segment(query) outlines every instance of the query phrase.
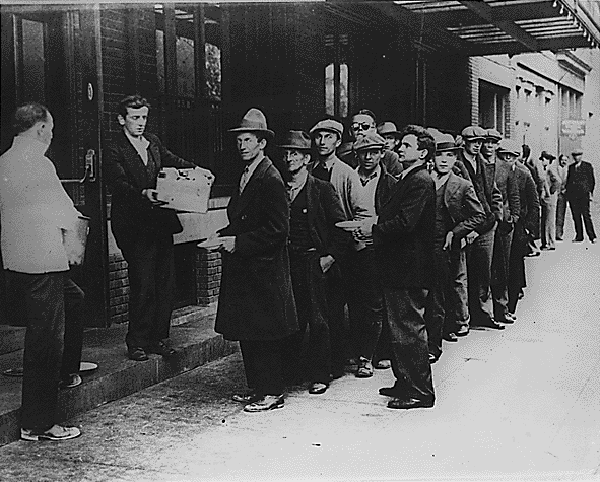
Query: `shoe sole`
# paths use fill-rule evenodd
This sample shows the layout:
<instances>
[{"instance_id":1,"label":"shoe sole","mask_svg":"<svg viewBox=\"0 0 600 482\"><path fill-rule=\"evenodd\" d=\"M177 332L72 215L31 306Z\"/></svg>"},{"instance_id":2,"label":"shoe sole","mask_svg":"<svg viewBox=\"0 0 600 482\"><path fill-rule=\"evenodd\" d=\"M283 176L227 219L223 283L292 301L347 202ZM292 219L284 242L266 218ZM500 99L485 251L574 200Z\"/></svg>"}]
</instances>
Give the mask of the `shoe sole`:
<instances>
[{"instance_id":1,"label":"shoe sole","mask_svg":"<svg viewBox=\"0 0 600 482\"><path fill-rule=\"evenodd\" d=\"M28 441L60 441L69 440L77 438L81 435L81 431L75 435L71 435L63 437L59 437L48 435L41 434L37 435L29 435L21 433L21 440Z\"/></svg>"},{"instance_id":2,"label":"shoe sole","mask_svg":"<svg viewBox=\"0 0 600 482\"><path fill-rule=\"evenodd\" d=\"M249 410L245 408L244 407L244 412L248 413L252 413L265 412L277 409L283 408L284 406L284 404L282 402L281 404L277 404L271 407L265 409L253 410Z\"/></svg>"}]
</instances>

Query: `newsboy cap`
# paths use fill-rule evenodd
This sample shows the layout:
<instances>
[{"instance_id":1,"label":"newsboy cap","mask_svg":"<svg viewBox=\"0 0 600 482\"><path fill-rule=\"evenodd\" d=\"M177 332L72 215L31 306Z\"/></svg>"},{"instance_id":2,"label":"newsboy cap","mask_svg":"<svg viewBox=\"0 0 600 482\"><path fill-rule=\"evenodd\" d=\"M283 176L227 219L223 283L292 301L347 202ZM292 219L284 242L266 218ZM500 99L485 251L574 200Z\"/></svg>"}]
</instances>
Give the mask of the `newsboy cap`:
<instances>
[{"instance_id":1,"label":"newsboy cap","mask_svg":"<svg viewBox=\"0 0 600 482\"><path fill-rule=\"evenodd\" d=\"M362 136L354 142L353 147L354 151L357 151L367 149L382 149L385 145L385 139L380 135L376 133L369 132Z\"/></svg>"},{"instance_id":2,"label":"newsboy cap","mask_svg":"<svg viewBox=\"0 0 600 482\"><path fill-rule=\"evenodd\" d=\"M497 147L497 152L506 152L518 156L521 154L521 147L517 142L510 139L502 139L499 143Z\"/></svg>"},{"instance_id":3,"label":"newsboy cap","mask_svg":"<svg viewBox=\"0 0 600 482\"><path fill-rule=\"evenodd\" d=\"M320 121L314 126L310 130L311 135L318 131L323 130L331 132L338 134L341 139L344 129L343 124L335 120L331 119L326 119L321 121Z\"/></svg>"},{"instance_id":4,"label":"newsboy cap","mask_svg":"<svg viewBox=\"0 0 600 482\"><path fill-rule=\"evenodd\" d=\"M451 134L448 134L439 132L434 138L436 142L436 152L453 151L461 149L461 147L457 146L455 140Z\"/></svg>"},{"instance_id":5,"label":"newsboy cap","mask_svg":"<svg viewBox=\"0 0 600 482\"><path fill-rule=\"evenodd\" d=\"M239 125L240 126L229 129L229 132L239 133L244 132L260 133L265 134L271 138L274 138L274 132L267 127L267 123L265 115L259 110L255 108L251 108L244 116Z\"/></svg>"},{"instance_id":6,"label":"newsboy cap","mask_svg":"<svg viewBox=\"0 0 600 482\"><path fill-rule=\"evenodd\" d=\"M572 156L579 155L583 155L584 152L583 149L579 148L577 148L572 151Z\"/></svg>"},{"instance_id":7,"label":"newsboy cap","mask_svg":"<svg viewBox=\"0 0 600 482\"><path fill-rule=\"evenodd\" d=\"M393 135L397 137L400 137L401 133L400 132L399 133L395 124L391 122L385 122L383 123L378 125L377 128L377 133L382 136L389 135Z\"/></svg>"},{"instance_id":8,"label":"newsboy cap","mask_svg":"<svg viewBox=\"0 0 600 482\"><path fill-rule=\"evenodd\" d=\"M487 129L486 132L485 138L488 139L493 139L499 141L504 137L495 129Z\"/></svg>"},{"instance_id":9,"label":"newsboy cap","mask_svg":"<svg viewBox=\"0 0 600 482\"><path fill-rule=\"evenodd\" d=\"M294 149L304 151L309 151L311 148L311 139L309 135L305 132L300 130L289 130L286 134L282 143L277 147L284 149Z\"/></svg>"},{"instance_id":10,"label":"newsboy cap","mask_svg":"<svg viewBox=\"0 0 600 482\"><path fill-rule=\"evenodd\" d=\"M482 128L478 126L469 126L464 128L461 134L462 137L465 141L484 140L486 136L487 132Z\"/></svg>"}]
</instances>

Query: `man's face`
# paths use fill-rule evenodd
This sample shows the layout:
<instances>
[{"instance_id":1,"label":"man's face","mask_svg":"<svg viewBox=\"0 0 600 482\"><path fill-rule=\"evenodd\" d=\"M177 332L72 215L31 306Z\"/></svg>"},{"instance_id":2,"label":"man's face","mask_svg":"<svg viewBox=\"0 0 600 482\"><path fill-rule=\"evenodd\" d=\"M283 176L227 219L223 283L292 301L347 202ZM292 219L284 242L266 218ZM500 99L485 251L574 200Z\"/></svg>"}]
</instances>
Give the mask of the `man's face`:
<instances>
[{"instance_id":1,"label":"man's face","mask_svg":"<svg viewBox=\"0 0 600 482\"><path fill-rule=\"evenodd\" d=\"M541 158L542 167L547 168L550 162L548 158L544 156L542 157Z\"/></svg>"},{"instance_id":2,"label":"man's face","mask_svg":"<svg viewBox=\"0 0 600 482\"><path fill-rule=\"evenodd\" d=\"M516 154L508 152L502 151L498 153L498 157L501 161L509 163L512 166L518 160L519 156Z\"/></svg>"},{"instance_id":3,"label":"man's face","mask_svg":"<svg viewBox=\"0 0 600 482\"><path fill-rule=\"evenodd\" d=\"M127 133L134 137L139 137L143 135L147 122L149 109L146 107L142 107L137 109L127 108L127 114L124 119L122 115L118 115L118 121L124 128Z\"/></svg>"},{"instance_id":4,"label":"man's face","mask_svg":"<svg viewBox=\"0 0 600 482\"><path fill-rule=\"evenodd\" d=\"M46 121L44 121L39 123L38 132L38 138L41 142L45 144L50 145L53 137L53 131L54 123L52 115L49 112Z\"/></svg>"},{"instance_id":5,"label":"man's face","mask_svg":"<svg viewBox=\"0 0 600 482\"><path fill-rule=\"evenodd\" d=\"M440 174L446 174L450 172L454 165L457 159L455 151L444 151L440 152L437 152L435 158L435 170Z\"/></svg>"},{"instance_id":6,"label":"man's face","mask_svg":"<svg viewBox=\"0 0 600 482\"><path fill-rule=\"evenodd\" d=\"M487 159L491 158L493 155L498 143L497 139L487 138L482 142L481 147L481 154Z\"/></svg>"},{"instance_id":7,"label":"man's face","mask_svg":"<svg viewBox=\"0 0 600 482\"><path fill-rule=\"evenodd\" d=\"M563 167L567 165L567 157L563 155L559 156L559 163L561 167Z\"/></svg>"},{"instance_id":8,"label":"man's face","mask_svg":"<svg viewBox=\"0 0 600 482\"><path fill-rule=\"evenodd\" d=\"M473 156L478 154L479 153L482 146L482 140L480 139L469 140L465 139L464 144L465 151L469 154Z\"/></svg>"},{"instance_id":9,"label":"man's face","mask_svg":"<svg viewBox=\"0 0 600 482\"><path fill-rule=\"evenodd\" d=\"M419 150L418 146L417 137L413 134L408 134L403 137L399 146L398 151L399 156L401 162L407 162L411 164L421 159L424 159L427 151L424 149Z\"/></svg>"},{"instance_id":10,"label":"man's face","mask_svg":"<svg viewBox=\"0 0 600 482\"><path fill-rule=\"evenodd\" d=\"M299 171L309 163L310 159L310 154L294 149L285 149L283 152L283 162L289 174L293 174Z\"/></svg>"},{"instance_id":11,"label":"man's face","mask_svg":"<svg viewBox=\"0 0 600 482\"><path fill-rule=\"evenodd\" d=\"M368 132L376 133L375 121L368 115L361 114L353 116L352 121L350 128L351 133L356 140L360 136L364 135Z\"/></svg>"},{"instance_id":12,"label":"man's face","mask_svg":"<svg viewBox=\"0 0 600 482\"><path fill-rule=\"evenodd\" d=\"M367 172L371 171L376 168L380 161L382 156L383 152L381 148L370 148L366 149L361 149L357 151L357 155L361 168Z\"/></svg>"},{"instance_id":13,"label":"man's face","mask_svg":"<svg viewBox=\"0 0 600 482\"><path fill-rule=\"evenodd\" d=\"M572 155L572 157L575 163L580 162L582 159L582 155L580 154L575 154L577 155Z\"/></svg>"},{"instance_id":14,"label":"man's face","mask_svg":"<svg viewBox=\"0 0 600 482\"><path fill-rule=\"evenodd\" d=\"M392 134L388 134L384 135L386 149L391 151L395 150L395 149L399 143L399 139L396 136Z\"/></svg>"},{"instance_id":15,"label":"man's face","mask_svg":"<svg viewBox=\"0 0 600 482\"><path fill-rule=\"evenodd\" d=\"M320 156L325 158L334 153L341 143L341 140L336 133L330 132L331 131L320 130L315 133L314 137L314 141L317 151Z\"/></svg>"},{"instance_id":16,"label":"man's face","mask_svg":"<svg viewBox=\"0 0 600 482\"><path fill-rule=\"evenodd\" d=\"M244 132L237 135L237 149L243 161L247 163L251 163L264 149L266 146L266 139L260 139L255 134L248 132Z\"/></svg>"}]
</instances>

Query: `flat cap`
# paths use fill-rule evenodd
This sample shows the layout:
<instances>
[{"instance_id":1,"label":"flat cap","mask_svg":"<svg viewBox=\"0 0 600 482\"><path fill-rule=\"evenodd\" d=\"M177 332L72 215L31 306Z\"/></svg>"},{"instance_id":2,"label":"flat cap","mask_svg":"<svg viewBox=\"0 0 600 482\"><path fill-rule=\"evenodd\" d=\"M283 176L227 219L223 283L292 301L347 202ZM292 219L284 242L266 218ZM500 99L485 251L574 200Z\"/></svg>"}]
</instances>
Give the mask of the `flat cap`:
<instances>
[{"instance_id":1,"label":"flat cap","mask_svg":"<svg viewBox=\"0 0 600 482\"><path fill-rule=\"evenodd\" d=\"M579 148L577 148L572 151L572 156L579 155L583 155L583 149Z\"/></svg>"},{"instance_id":2,"label":"flat cap","mask_svg":"<svg viewBox=\"0 0 600 482\"><path fill-rule=\"evenodd\" d=\"M294 149L299 150L306 151L311 149L311 139L309 135L305 132L300 130L289 130L286 134L282 143L278 147L285 149Z\"/></svg>"},{"instance_id":3,"label":"flat cap","mask_svg":"<svg viewBox=\"0 0 600 482\"><path fill-rule=\"evenodd\" d=\"M377 126L377 133L382 136L389 134L399 137L401 135L400 131L399 133L395 124L391 122L385 122Z\"/></svg>"},{"instance_id":4,"label":"flat cap","mask_svg":"<svg viewBox=\"0 0 600 482\"><path fill-rule=\"evenodd\" d=\"M373 133L369 132L362 136L354 142L353 147L354 151L366 149L372 149L383 148L385 145L385 139L377 133Z\"/></svg>"},{"instance_id":5,"label":"flat cap","mask_svg":"<svg viewBox=\"0 0 600 482\"><path fill-rule=\"evenodd\" d=\"M436 142L436 152L452 151L460 149L456 144L455 140L451 134L448 134L439 132L434 138Z\"/></svg>"},{"instance_id":6,"label":"flat cap","mask_svg":"<svg viewBox=\"0 0 600 482\"><path fill-rule=\"evenodd\" d=\"M323 130L336 133L341 139L344 129L343 124L335 120L331 119L326 119L319 122L314 126L310 130L310 135L318 131Z\"/></svg>"},{"instance_id":7,"label":"flat cap","mask_svg":"<svg viewBox=\"0 0 600 482\"><path fill-rule=\"evenodd\" d=\"M510 139L502 139L499 143L497 147L497 152L505 152L513 154L517 156L521 155L521 147L518 142L514 141Z\"/></svg>"},{"instance_id":8,"label":"flat cap","mask_svg":"<svg viewBox=\"0 0 600 482\"><path fill-rule=\"evenodd\" d=\"M484 136L488 139L494 139L499 141L504 137L495 129L487 129L486 132L486 136Z\"/></svg>"},{"instance_id":9,"label":"flat cap","mask_svg":"<svg viewBox=\"0 0 600 482\"><path fill-rule=\"evenodd\" d=\"M472 141L477 139L484 140L487 134L486 130L478 126L469 126L464 128L461 135L464 140Z\"/></svg>"}]
</instances>

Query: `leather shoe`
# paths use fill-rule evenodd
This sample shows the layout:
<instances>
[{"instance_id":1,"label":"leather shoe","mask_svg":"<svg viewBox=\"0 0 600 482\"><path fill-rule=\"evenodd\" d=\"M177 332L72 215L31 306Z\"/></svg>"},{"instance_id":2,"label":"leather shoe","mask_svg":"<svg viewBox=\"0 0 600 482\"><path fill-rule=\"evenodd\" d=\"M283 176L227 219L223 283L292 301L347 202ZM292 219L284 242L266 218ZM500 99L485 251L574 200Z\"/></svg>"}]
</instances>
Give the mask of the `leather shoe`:
<instances>
[{"instance_id":1,"label":"leather shoe","mask_svg":"<svg viewBox=\"0 0 600 482\"><path fill-rule=\"evenodd\" d=\"M379 389L379 394L385 396L396 398L401 394L401 392L397 387L393 386L391 387L384 387Z\"/></svg>"},{"instance_id":2,"label":"leather shoe","mask_svg":"<svg viewBox=\"0 0 600 482\"><path fill-rule=\"evenodd\" d=\"M498 320L499 323L508 324L513 324L516 320L510 313L506 313L504 317Z\"/></svg>"},{"instance_id":3,"label":"leather shoe","mask_svg":"<svg viewBox=\"0 0 600 482\"><path fill-rule=\"evenodd\" d=\"M355 376L359 378L365 378L372 377L374 373L374 369L372 364L370 360L366 359L367 358L360 357L358 363L357 372L356 370Z\"/></svg>"},{"instance_id":4,"label":"leather shoe","mask_svg":"<svg viewBox=\"0 0 600 482\"><path fill-rule=\"evenodd\" d=\"M146 361L149 359L144 349L140 347L133 347L128 349L128 355L129 359L136 361Z\"/></svg>"},{"instance_id":5,"label":"leather shoe","mask_svg":"<svg viewBox=\"0 0 600 482\"><path fill-rule=\"evenodd\" d=\"M478 324L473 326L483 327L498 330L504 330L505 326L496 322L497 321L491 320L484 323Z\"/></svg>"},{"instance_id":6,"label":"leather shoe","mask_svg":"<svg viewBox=\"0 0 600 482\"><path fill-rule=\"evenodd\" d=\"M374 368L377 369L389 369L391 366L391 360L387 359L382 359L374 363Z\"/></svg>"},{"instance_id":7,"label":"leather shoe","mask_svg":"<svg viewBox=\"0 0 600 482\"><path fill-rule=\"evenodd\" d=\"M284 404L284 399L283 395L266 395L259 400L248 405L244 406L244 411L249 413L268 411L279 408L282 408Z\"/></svg>"},{"instance_id":8,"label":"leather shoe","mask_svg":"<svg viewBox=\"0 0 600 482\"><path fill-rule=\"evenodd\" d=\"M456 336L459 337L467 336L468 335L470 330L468 325L461 325L456 332Z\"/></svg>"},{"instance_id":9,"label":"leather shoe","mask_svg":"<svg viewBox=\"0 0 600 482\"><path fill-rule=\"evenodd\" d=\"M167 358L173 356L178 352L173 348L168 346L163 342L161 341L150 347L148 351L151 353L157 354Z\"/></svg>"},{"instance_id":10,"label":"leather shoe","mask_svg":"<svg viewBox=\"0 0 600 482\"><path fill-rule=\"evenodd\" d=\"M581 238L575 238L571 241L574 243L581 243L585 240L583 238L579 239Z\"/></svg>"},{"instance_id":11,"label":"leather shoe","mask_svg":"<svg viewBox=\"0 0 600 482\"><path fill-rule=\"evenodd\" d=\"M426 399L410 398L406 399L396 398L388 402L387 407L393 409L401 409L424 408L430 408L434 406L435 400L433 397L430 399Z\"/></svg>"},{"instance_id":12,"label":"leather shoe","mask_svg":"<svg viewBox=\"0 0 600 482\"><path fill-rule=\"evenodd\" d=\"M250 404L262 399L263 397L262 395L258 394L255 392L250 392L246 394L236 394L232 395L231 399L236 402L246 404Z\"/></svg>"},{"instance_id":13,"label":"leather shoe","mask_svg":"<svg viewBox=\"0 0 600 482\"><path fill-rule=\"evenodd\" d=\"M439 360L440 356L441 355L437 355L430 353L429 354L429 363L432 364L436 363Z\"/></svg>"},{"instance_id":14,"label":"leather shoe","mask_svg":"<svg viewBox=\"0 0 600 482\"><path fill-rule=\"evenodd\" d=\"M328 385L324 383L315 382L310 385L308 392L311 394L322 394L326 392L328 388Z\"/></svg>"},{"instance_id":15,"label":"leather shoe","mask_svg":"<svg viewBox=\"0 0 600 482\"><path fill-rule=\"evenodd\" d=\"M450 342L457 342L458 340L457 334L455 333L448 333L443 336L443 338L444 340Z\"/></svg>"}]
</instances>

